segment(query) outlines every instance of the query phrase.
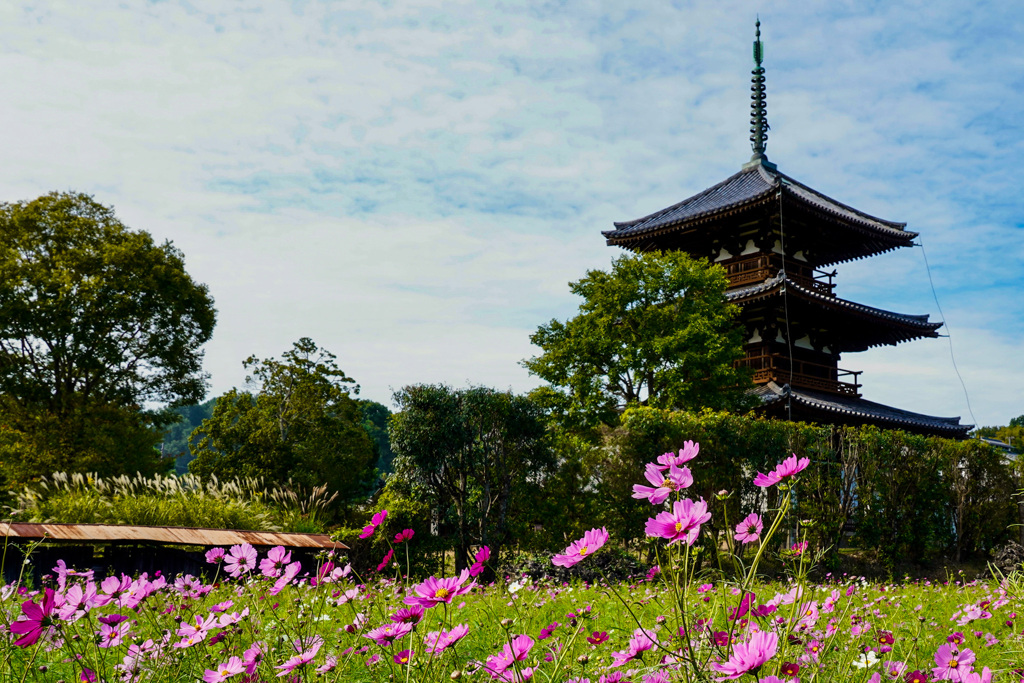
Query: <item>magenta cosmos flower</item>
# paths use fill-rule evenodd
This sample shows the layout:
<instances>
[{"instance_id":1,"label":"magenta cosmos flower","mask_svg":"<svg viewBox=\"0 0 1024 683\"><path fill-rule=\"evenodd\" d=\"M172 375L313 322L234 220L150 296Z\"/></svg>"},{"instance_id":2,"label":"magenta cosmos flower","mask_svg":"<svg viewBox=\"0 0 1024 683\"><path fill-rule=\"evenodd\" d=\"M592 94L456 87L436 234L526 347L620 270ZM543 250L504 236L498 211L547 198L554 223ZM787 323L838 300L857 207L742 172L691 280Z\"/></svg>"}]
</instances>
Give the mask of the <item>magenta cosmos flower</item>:
<instances>
[{"instance_id":1,"label":"magenta cosmos flower","mask_svg":"<svg viewBox=\"0 0 1024 683\"><path fill-rule=\"evenodd\" d=\"M679 467L693 459L699 454L699 444L692 441L685 441L684 448L679 451L678 455L671 452L666 453L658 457L657 461L660 468L664 470L673 465Z\"/></svg>"},{"instance_id":2,"label":"magenta cosmos flower","mask_svg":"<svg viewBox=\"0 0 1024 683\"><path fill-rule=\"evenodd\" d=\"M755 513L751 513L735 527L735 540L745 544L751 543L759 540L760 535L763 530L763 522L760 516Z\"/></svg>"},{"instance_id":3,"label":"magenta cosmos flower","mask_svg":"<svg viewBox=\"0 0 1024 683\"><path fill-rule=\"evenodd\" d=\"M475 581L467 585L463 585L469 579L469 571L464 569L458 578L454 577L439 579L432 576L423 582L413 587L413 594L406 596L403 603L409 606L418 605L426 609L442 603L450 603L454 597L468 593L476 585Z\"/></svg>"},{"instance_id":4,"label":"magenta cosmos flower","mask_svg":"<svg viewBox=\"0 0 1024 683\"><path fill-rule=\"evenodd\" d=\"M809 459L805 457L799 459L793 454L778 465L773 471L766 475L759 472L753 482L756 486L763 487L769 487L779 483L785 479L793 476L804 470L809 464Z\"/></svg>"},{"instance_id":5,"label":"magenta cosmos flower","mask_svg":"<svg viewBox=\"0 0 1024 683\"><path fill-rule=\"evenodd\" d=\"M41 603L37 604L30 600L23 603L21 609L25 619L11 623L9 632L22 636L13 643L17 646L27 647L37 642L44 632L50 630L53 625L53 614L55 606L55 592L50 588L45 588Z\"/></svg>"},{"instance_id":6,"label":"magenta cosmos flower","mask_svg":"<svg viewBox=\"0 0 1024 683\"><path fill-rule=\"evenodd\" d=\"M602 547L608 540L609 536L605 527L592 529L586 532L583 538L574 542L566 548L563 554L553 556L552 563L557 566L570 567L580 562L586 557Z\"/></svg>"},{"instance_id":7,"label":"magenta cosmos flower","mask_svg":"<svg viewBox=\"0 0 1024 683\"><path fill-rule=\"evenodd\" d=\"M372 640L378 645L382 647L389 646L392 642L405 636L412 632L415 624L408 622L397 622L384 625L369 631L362 636Z\"/></svg>"},{"instance_id":8,"label":"magenta cosmos flower","mask_svg":"<svg viewBox=\"0 0 1024 683\"><path fill-rule=\"evenodd\" d=\"M710 667L721 673L725 674L725 679L735 679L745 674L760 668L776 654L778 643L778 638L776 634L763 631L758 631L752 635L748 642L735 644L730 658L724 663L711 663Z\"/></svg>"},{"instance_id":9,"label":"magenta cosmos flower","mask_svg":"<svg viewBox=\"0 0 1024 683\"><path fill-rule=\"evenodd\" d=\"M651 504L659 505L667 499L672 493L687 488L693 484L693 476L687 467L680 468L673 464L669 468L666 474L654 463L646 465L644 475L653 486L634 485L632 498L640 500L647 499Z\"/></svg>"},{"instance_id":10,"label":"magenta cosmos flower","mask_svg":"<svg viewBox=\"0 0 1024 683\"><path fill-rule=\"evenodd\" d=\"M387 510L383 509L372 516L370 524L363 529L359 537L361 539L365 539L371 537L374 533L376 529L386 518L388 514Z\"/></svg>"},{"instance_id":11,"label":"magenta cosmos flower","mask_svg":"<svg viewBox=\"0 0 1024 683\"><path fill-rule=\"evenodd\" d=\"M661 512L654 518L648 519L645 529L647 536L668 539L670 544L685 540L688 545L692 545L699 535L700 525L710 520L711 516L707 511L707 503L702 499L696 503L689 499L673 502L673 512Z\"/></svg>"}]
</instances>

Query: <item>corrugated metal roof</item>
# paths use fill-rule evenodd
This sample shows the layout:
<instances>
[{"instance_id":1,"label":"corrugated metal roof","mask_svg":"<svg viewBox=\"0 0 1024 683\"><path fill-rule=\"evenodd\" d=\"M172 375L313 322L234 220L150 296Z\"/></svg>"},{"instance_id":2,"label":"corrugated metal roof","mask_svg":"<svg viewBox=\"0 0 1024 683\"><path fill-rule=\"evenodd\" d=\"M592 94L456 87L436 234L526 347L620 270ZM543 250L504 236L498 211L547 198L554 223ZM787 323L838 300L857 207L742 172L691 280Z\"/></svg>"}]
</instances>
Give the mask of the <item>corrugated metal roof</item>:
<instances>
[{"instance_id":1,"label":"corrugated metal roof","mask_svg":"<svg viewBox=\"0 0 1024 683\"><path fill-rule=\"evenodd\" d=\"M100 524L14 523L0 522L0 531L5 537L32 539L44 538L63 541L74 541L86 543L113 542L149 542L176 545L224 546L247 543L254 546L280 546L298 548L348 549L346 545L332 541L327 534L276 533L270 532L178 527L128 526Z\"/></svg>"}]
</instances>

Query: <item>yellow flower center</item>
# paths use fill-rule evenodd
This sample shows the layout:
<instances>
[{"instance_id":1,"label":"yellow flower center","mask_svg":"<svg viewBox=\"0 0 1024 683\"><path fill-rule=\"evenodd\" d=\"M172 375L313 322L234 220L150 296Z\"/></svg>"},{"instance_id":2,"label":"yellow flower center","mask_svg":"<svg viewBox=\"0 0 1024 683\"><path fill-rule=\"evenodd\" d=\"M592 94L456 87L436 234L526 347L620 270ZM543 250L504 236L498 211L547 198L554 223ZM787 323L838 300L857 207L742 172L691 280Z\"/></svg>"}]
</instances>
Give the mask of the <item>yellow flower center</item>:
<instances>
[{"instance_id":1,"label":"yellow flower center","mask_svg":"<svg viewBox=\"0 0 1024 683\"><path fill-rule=\"evenodd\" d=\"M408 657L401 657L400 659L400 663L404 663L402 664L409 662Z\"/></svg>"},{"instance_id":2,"label":"yellow flower center","mask_svg":"<svg viewBox=\"0 0 1024 683\"><path fill-rule=\"evenodd\" d=\"M958 664L958 662L956 659L952 659L949 664L950 668L957 668Z\"/></svg>"},{"instance_id":3,"label":"yellow flower center","mask_svg":"<svg viewBox=\"0 0 1024 683\"><path fill-rule=\"evenodd\" d=\"M586 555L588 551L588 546L584 546L579 549L579 554L580 556L584 556Z\"/></svg>"},{"instance_id":4,"label":"yellow flower center","mask_svg":"<svg viewBox=\"0 0 1024 683\"><path fill-rule=\"evenodd\" d=\"M812 616L813 614L813 610L809 609L805 612L805 616Z\"/></svg>"},{"instance_id":5,"label":"yellow flower center","mask_svg":"<svg viewBox=\"0 0 1024 683\"><path fill-rule=\"evenodd\" d=\"M677 522L675 525L675 530L677 533L680 532L683 526L681 522Z\"/></svg>"},{"instance_id":6,"label":"yellow flower center","mask_svg":"<svg viewBox=\"0 0 1024 683\"><path fill-rule=\"evenodd\" d=\"M669 478L665 478L661 484L661 487L666 488L673 488L673 483Z\"/></svg>"},{"instance_id":7,"label":"yellow flower center","mask_svg":"<svg viewBox=\"0 0 1024 683\"><path fill-rule=\"evenodd\" d=\"M449 596L450 592L447 588L439 588L435 593L435 598L443 599Z\"/></svg>"}]
</instances>

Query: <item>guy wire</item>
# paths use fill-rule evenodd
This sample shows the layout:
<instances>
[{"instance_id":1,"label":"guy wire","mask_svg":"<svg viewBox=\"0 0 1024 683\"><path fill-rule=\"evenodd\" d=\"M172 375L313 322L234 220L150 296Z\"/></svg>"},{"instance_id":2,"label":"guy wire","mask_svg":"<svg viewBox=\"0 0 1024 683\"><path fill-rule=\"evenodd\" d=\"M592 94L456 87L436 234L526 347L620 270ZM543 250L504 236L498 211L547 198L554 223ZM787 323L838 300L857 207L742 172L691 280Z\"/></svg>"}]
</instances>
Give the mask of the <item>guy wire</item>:
<instances>
[{"instance_id":1,"label":"guy wire","mask_svg":"<svg viewBox=\"0 0 1024 683\"><path fill-rule=\"evenodd\" d=\"M975 427L980 426L973 412L967 388L956 363L953 347L951 331L946 321L940 304L938 299L924 245L922 240L918 236L918 242L914 244L922 249L922 253L931 290L935 302L943 325L946 329L946 336L948 340L951 360L956 375L957 375L966 399L968 409Z\"/></svg>"}]
</instances>

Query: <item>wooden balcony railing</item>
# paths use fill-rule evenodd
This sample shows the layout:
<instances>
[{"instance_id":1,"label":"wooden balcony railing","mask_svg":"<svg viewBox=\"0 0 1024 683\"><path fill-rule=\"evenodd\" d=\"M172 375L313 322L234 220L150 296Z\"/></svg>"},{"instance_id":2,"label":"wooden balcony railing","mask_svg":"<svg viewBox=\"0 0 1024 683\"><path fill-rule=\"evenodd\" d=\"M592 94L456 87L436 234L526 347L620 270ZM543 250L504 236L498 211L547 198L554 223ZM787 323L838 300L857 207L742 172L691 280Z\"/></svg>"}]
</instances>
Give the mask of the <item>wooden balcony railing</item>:
<instances>
[{"instance_id":1,"label":"wooden balcony railing","mask_svg":"<svg viewBox=\"0 0 1024 683\"><path fill-rule=\"evenodd\" d=\"M860 397L860 390L859 376L862 371L850 371L827 365L794 359L791 374L789 358L781 354L756 354L738 361L737 365L753 369L753 380L755 384L764 384L773 380L780 385L789 383L796 388L804 388L849 396Z\"/></svg>"},{"instance_id":2,"label":"wooden balcony railing","mask_svg":"<svg viewBox=\"0 0 1024 683\"><path fill-rule=\"evenodd\" d=\"M758 283L776 275L782 267L782 256L761 254L751 258L739 260L724 264L731 287L738 287ZM791 261L787 274L790 279L810 289L826 296L834 296L833 290L835 286L832 279L836 273L827 273L803 266L796 266Z\"/></svg>"}]
</instances>

